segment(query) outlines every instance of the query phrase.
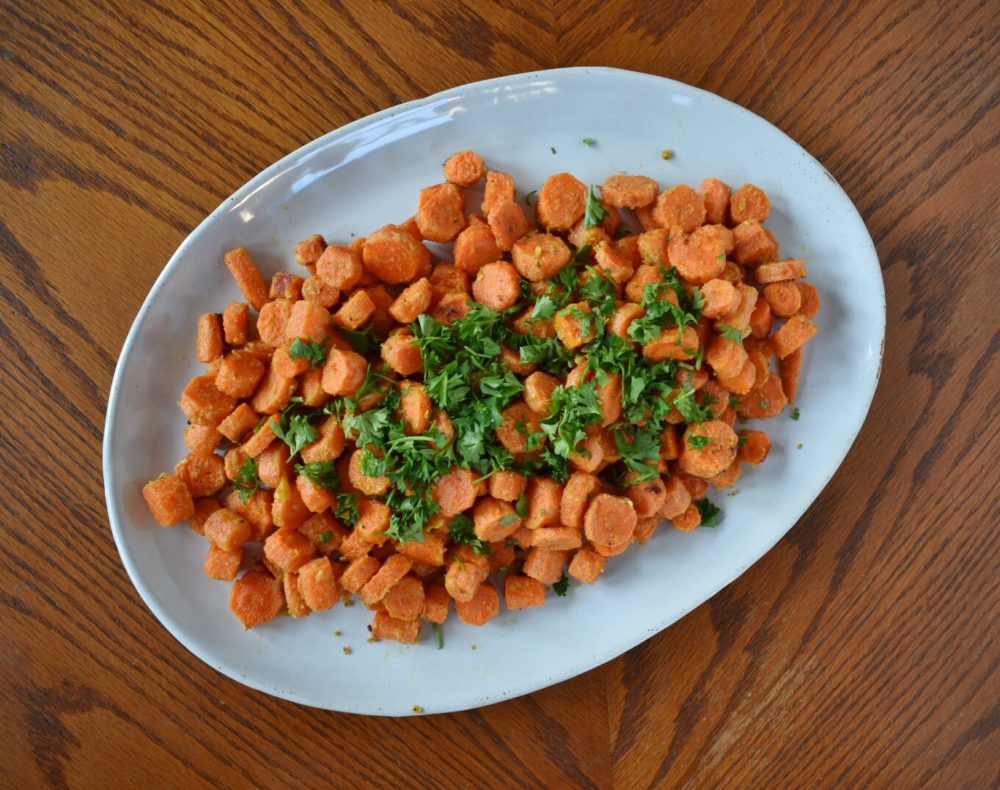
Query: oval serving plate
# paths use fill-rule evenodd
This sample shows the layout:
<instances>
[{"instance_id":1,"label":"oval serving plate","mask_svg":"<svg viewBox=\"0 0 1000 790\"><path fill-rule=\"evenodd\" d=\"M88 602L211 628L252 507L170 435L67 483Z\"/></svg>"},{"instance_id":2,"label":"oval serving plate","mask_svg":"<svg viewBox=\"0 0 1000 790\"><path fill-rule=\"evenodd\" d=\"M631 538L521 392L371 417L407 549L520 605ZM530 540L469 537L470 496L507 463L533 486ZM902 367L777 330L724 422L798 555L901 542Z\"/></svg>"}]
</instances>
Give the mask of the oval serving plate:
<instances>
[{"instance_id":1,"label":"oval serving plate","mask_svg":"<svg viewBox=\"0 0 1000 790\"><path fill-rule=\"evenodd\" d=\"M243 684L295 702L339 711L383 715L462 710L511 698L575 676L624 652L679 619L745 571L791 528L836 472L864 422L878 380L885 320L884 288L874 246L855 207L827 171L795 142L757 115L714 95L665 78L614 69L575 68L516 75L464 86L374 114L319 138L266 169L223 203L184 241L154 284L124 343L111 388L104 441L104 473L110 524L126 569L144 601L172 634L204 662ZM444 626L445 648L437 650L426 626L419 646L367 642L368 611L340 606L297 622L287 617L248 632L228 610L229 585L211 580L200 571L207 543L187 528L162 529L153 522L142 501L141 486L186 455L177 398L186 382L203 368L194 359L196 317L241 297L221 260L226 249L247 245L268 275L279 269L297 270L290 253L294 243L315 232L342 241L414 214L419 188L442 181L441 164L450 153L467 148L479 151L490 167L514 174L522 197L554 172L568 171L595 185L619 170L647 174L664 184L697 182L712 174L735 186L750 181L766 189L774 204L769 224L782 244L784 257L804 257L823 298L819 335L807 348L797 422L786 414L765 423L775 445L765 465L744 474L736 497L714 496L724 513L720 527L684 534L664 527L644 546L613 559L595 587L571 584L568 595L540 609L505 613L481 630L451 620ZM676 152L668 162L660 157L664 147Z\"/></svg>"}]
</instances>

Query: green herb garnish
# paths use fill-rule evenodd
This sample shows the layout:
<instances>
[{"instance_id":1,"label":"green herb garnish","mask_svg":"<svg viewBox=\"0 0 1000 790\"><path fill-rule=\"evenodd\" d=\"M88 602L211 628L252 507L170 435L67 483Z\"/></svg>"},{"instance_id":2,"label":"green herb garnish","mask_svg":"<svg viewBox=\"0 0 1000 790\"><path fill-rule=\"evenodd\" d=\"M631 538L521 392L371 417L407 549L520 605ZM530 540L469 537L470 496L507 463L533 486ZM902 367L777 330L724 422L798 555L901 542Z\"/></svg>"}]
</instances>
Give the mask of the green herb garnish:
<instances>
[{"instance_id":1,"label":"green herb garnish","mask_svg":"<svg viewBox=\"0 0 1000 790\"><path fill-rule=\"evenodd\" d=\"M456 543L469 545L477 554L484 555L489 555L492 551L492 547L478 538L475 533L474 525L471 519L463 514L455 516L449 526L449 532L452 540Z\"/></svg>"},{"instance_id":2,"label":"green herb garnish","mask_svg":"<svg viewBox=\"0 0 1000 790\"><path fill-rule=\"evenodd\" d=\"M552 586L553 591L559 596L562 597L566 596L568 589L569 579L564 571L559 580L555 582Z\"/></svg>"},{"instance_id":3,"label":"green herb garnish","mask_svg":"<svg viewBox=\"0 0 1000 790\"><path fill-rule=\"evenodd\" d=\"M328 350L320 343L312 341L304 341L297 337L291 344L289 348L289 357L292 359L307 359L312 367L316 368L320 367L324 364Z\"/></svg>"},{"instance_id":4,"label":"green herb garnish","mask_svg":"<svg viewBox=\"0 0 1000 790\"><path fill-rule=\"evenodd\" d=\"M607 211L602 205L595 195L593 186L590 186L588 190L584 219L584 227L590 228L601 224L607 216Z\"/></svg>"},{"instance_id":5,"label":"green herb garnish","mask_svg":"<svg viewBox=\"0 0 1000 790\"><path fill-rule=\"evenodd\" d=\"M721 517L721 510L716 505L706 498L702 498L694 502L701 515L701 526L706 527L713 527L717 526Z\"/></svg>"},{"instance_id":6,"label":"green herb garnish","mask_svg":"<svg viewBox=\"0 0 1000 790\"><path fill-rule=\"evenodd\" d=\"M259 487L260 482L258 476L258 467L256 459L249 458L238 468L236 478L233 482L233 486L242 502L247 504Z\"/></svg>"}]
</instances>

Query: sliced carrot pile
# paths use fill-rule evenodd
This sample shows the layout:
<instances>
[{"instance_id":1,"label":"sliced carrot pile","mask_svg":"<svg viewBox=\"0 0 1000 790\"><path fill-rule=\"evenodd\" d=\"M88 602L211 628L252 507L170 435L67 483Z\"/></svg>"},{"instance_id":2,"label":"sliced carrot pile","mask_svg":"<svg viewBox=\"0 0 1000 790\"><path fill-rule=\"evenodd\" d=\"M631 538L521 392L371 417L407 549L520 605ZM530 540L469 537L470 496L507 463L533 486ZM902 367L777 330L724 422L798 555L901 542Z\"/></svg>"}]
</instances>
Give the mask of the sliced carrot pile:
<instances>
[{"instance_id":1,"label":"sliced carrot pile","mask_svg":"<svg viewBox=\"0 0 1000 790\"><path fill-rule=\"evenodd\" d=\"M764 223L772 210L768 194L752 183L733 189L718 179L664 188L644 175L614 174L597 191L569 173L554 174L541 185L533 208L517 200L515 179L464 150L445 161L443 182L421 190L412 219L379 228L350 244L332 244L314 234L294 248L305 275L280 270L267 281L249 249L235 248L224 259L245 299L198 318L196 355L209 369L189 382L180 396L190 454L142 489L154 519L164 527L187 521L211 543L203 567L209 577L232 583L231 609L248 629L286 612L297 618L328 609L352 594L373 611L374 638L416 642L423 619L441 625L453 608L461 622L481 627L501 612L543 606L550 588L564 596L570 579L594 585L611 559L650 539L662 519L685 532L717 522L719 511L705 496L709 487L726 488L767 457L772 441L763 430L735 429L736 420L776 417L798 395L805 343L816 335L820 298L801 259L781 259L779 243ZM451 246L454 263L438 260L424 241ZM467 192L485 179L485 198L474 207Z\"/></svg>"}]
</instances>

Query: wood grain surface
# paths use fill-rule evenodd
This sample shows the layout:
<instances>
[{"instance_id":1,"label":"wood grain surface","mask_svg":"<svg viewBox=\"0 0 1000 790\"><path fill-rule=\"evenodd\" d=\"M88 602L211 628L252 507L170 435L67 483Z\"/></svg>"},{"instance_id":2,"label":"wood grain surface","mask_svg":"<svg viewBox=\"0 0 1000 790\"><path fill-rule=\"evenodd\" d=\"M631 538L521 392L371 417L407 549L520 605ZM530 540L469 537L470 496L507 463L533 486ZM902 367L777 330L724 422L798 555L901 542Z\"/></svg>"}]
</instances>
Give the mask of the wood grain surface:
<instances>
[{"instance_id":1,"label":"wood grain surface","mask_svg":"<svg viewBox=\"0 0 1000 790\"><path fill-rule=\"evenodd\" d=\"M1000 32L991 3L730 1L503 3L159 3L9 2L0 3L0 381L4 486L0 540L0 785L7 787L295 786L762 787L987 787L1000 785L1000 419L998 209ZM324 132L379 109L467 81L542 68L582 64L615 66L665 75L721 94L774 122L821 160L854 200L876 241L889 299L883 376L868 421L841 470L790 534L744 576L668 630L596 670L530 696L466 713L400 720L357 717L307 709L248 690L198 662L158 623L131 587L111 537L102 493L101 442L108 389L122 341L149 287L181 240L227 195L272 161Z\"/></svg>"}]
</instances>

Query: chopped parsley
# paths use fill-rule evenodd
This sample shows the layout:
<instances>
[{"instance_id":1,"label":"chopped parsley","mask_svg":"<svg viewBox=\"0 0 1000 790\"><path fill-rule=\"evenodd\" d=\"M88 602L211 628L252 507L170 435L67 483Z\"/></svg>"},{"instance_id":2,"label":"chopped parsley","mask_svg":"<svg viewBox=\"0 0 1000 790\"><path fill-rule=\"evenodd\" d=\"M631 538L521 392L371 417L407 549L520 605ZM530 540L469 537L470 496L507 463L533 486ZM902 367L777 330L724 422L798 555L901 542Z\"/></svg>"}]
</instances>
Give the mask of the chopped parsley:
<instances>
[{"instance_id":1,"label":"chopped parsley","mask_svg":"<svg viewBox=\"0 0 1000 790\"><path fill-rule=\"evenodd\" d=\"M573 264L584 263L590 260L592 249L592 244L585 244L576 249L572 259Z\"/></svg>"},{"instance_id":2,"label":"chopped parsley","mask_svg":"<svg viewBox=\"0 0 1000 790\"><path fill-rule=\"evenodd\" d=\"M304 464L295 464L295 472L306 477L313 483L322 488L334 490L339 490L339 478L333 461L323 461Z\"/></svg>"},{"instance_id":3,"label":"chopped parsley","mask_svg":"<svg viewBox=\"0 0 1000 790\"><path fill-rule=\"evenodd\" d=\"M463 514L455 516L449 526L449 531L452 541L458 544L465 544L470 546L477 554L484 555L489 555L492 551L492 547L478 538L475 533L474 525L471 519Z\"/></svg>"},{"instance_id":4,"label":"chopped parsley","mask_svg":"<svg viewBox=\"0 0 1000 790\"><path fill-rule=\"evenodd\" d=\"M662 281L647 284L644 289L641 304L646 314L631 323L628 330L629 339L644 345L658 338L664 329L678 328L678 344L683 337L685 328L700 321L704 300L699 288L693 288L689 294L682 283L675 268L668 269L661 268ZM671 290L677 299L671 299L668 295Z\"/></svg>"},{"instance_id":5,"label":"chopped parsley","mask_svg":"<svg viewBox=\"0 0 1000 790\"><path fill-rule=\"evenodd\" d=\"M588 190L584 219L584 224L585 228L590 228L601 224L607 216L607 211L596 197L592 185Z\"/></svg>"},{"instance_id":6,"label":"chopped parsley","mask_svg":"<svg viewBox=\"0 0 1000 790\"><path fill-rule=\"evenodd\" d=\"M555 148L554 147L550 147L550 151L554 156L557 152Z\"/></svg>"},{"instance_id":7,"label":"chopped parsley","mask_svg":"<svg viewBox=\"0 0 1000 790\"><path fill-rule=\"evenodd\" d=\"M291 411L285 411L279 419L271 418L270 425L276 436L287 444L292 457L296 456L303 448L317 439L319 435L318 429L310 422L316 414Z\"/></svg>"},{"instance_id":8,"label":"chopped parsley","mask_svg":"<svg viewBox=\"0 0 1000 790\"><path fill-rule=\"evenodd\" d=\"M720 328L722 336L733 342L740 343L750 331L741 330L724 323Z\"/></svg>"},{"instance_id":9,"label":"chopped parsley","mask_svg":"<svg viewBox=\"0 0 1000 790\"><path fill-rule=\"evenodd\" d=\"M562 597L566 596L568 589L569 579L564 571L559 580L555 582L552 586L553 591L559 596Z\"/></svg>"},{"instance_id":10,"label":"chopped parsley","mask_svg":"<svg viewBox=\"0 0 1000 790\"><path fill-rule=\"evenodd\" d=\"M791 414L791 419L797 421L800 419L800 414L799 410L796 406L793 410Z\"/></svg>"},{"instance_id":11,"label":"chopped parsley","mask_svg":"<svg viewBox=\"0 0 1000 790\"><path fill-rule=\"evenodd\" d=\"M586 137L582 139L583 144L588 145L586 146L592 147L597 143L592 137Z\"/></svg>"},{"instance_id":12,"label":"chopped parsley","mask_svg":"<svg viewBox=\"0 0 1000 790\"><path fill-rule=\"evenodd\" d=\"M721 517L721 509L705 497L698 500L694 503L698 509L701 515L701 527L716 527Z\"/></svg>"},{"instance_id":13,"label":"chopped parsley","mask_svg":"<svg viewBox=\"0 0 1000 790\"><path fill-rule=\"evenodd\" d=\"M336 495L336 505L333 509L333 513L336 518L352 528L357 522L359 518L358 501L358 495L354 493L340 493Z\"/></svg>"},{"instance_id":14,"label":"chopped parsley","mask_svg":"<svg viewBox=\"0 0 1000 790\"><path fill-rule=\"evenodd\" d=\"M326 543L332 540L333 534L332 529L324 532L317 536L317 541L321 543Z\"/></svg>"},{"instance_id":15,"label":"chopped parsley","mask_svg":"<svg viewBox=\"0 0 1000 790\"><path fill-rule=\"evenodd\" d=\"M538 194L537 190L532 190L526 195L525 199L525 203L529 206L533 205L532 197L537 199L537 194Z\"/></svg>"},{"instance_id":16,"label":"chopped parsley","mask_svg":"<svg viewBox=\"0 0 1000 790\"><path fill-rule=\"evenodd\" d=\"M687 438L687 444L694 449L702 449L708 446L710 442L709 436L699 435L689 435Z\"/></svg>"},{"instance_id":17,"label":"chopped parsley","mask_svg":"<svg viewBox=\"0 0 1000 790\"><path fill-rule=\"evenodd\" d=\"M291 344L289 348L289 357L294 360L297 359L304 359L308 360L311 366L315 368L321 367L324 363L327 355L327 350L323 344L312 341L304 341L297 337Z\"/></svg>"},{"instance_id":18,"label":"chopped parsley","mask_svg":"<svg viewBox=\"0 0 1000 790\"><path fill-rule=\"evenodd\" d=\"M350 343L356 352L364 356L368 356L378 351L381 345L381 340L376 336L373 326L369 326L361 330L354 330L343 328L338 328L338 330Z\"/></svg>"},{"instance_id":19,"label":"chopped parsley","mask_svg":"<svg viewBox=\"0 0 1000 790\"><path fill-rule=\"evenodd\" d=\"M260 482L258 476L258 467L256 459L249 458L238 468L235 480L233 482L233 486L242 502L246 505L258 489Z\"/></svg>"},{"instance_id":20,"label":"chopped parsley","mask_svg":"<svg viewBox=\"0 0 1000 790\"><path fill-rule=\"evenodd\" d=\"M671 149L663 149L661 152L661 158L664 160L669 160L673 158L674 154Z\"/></svg>"},{"instance_id":21,"label":"chopped parsley","mask_svg":"<svg viewBox=\"0 0 1000 790\"><path fill-rule=\"evenodd\" d=\"M443 649L444 644L443 637L443 629L439 623L433 623L433 631L434 631L437 649Z\"/></svg>"}]
</instances>

